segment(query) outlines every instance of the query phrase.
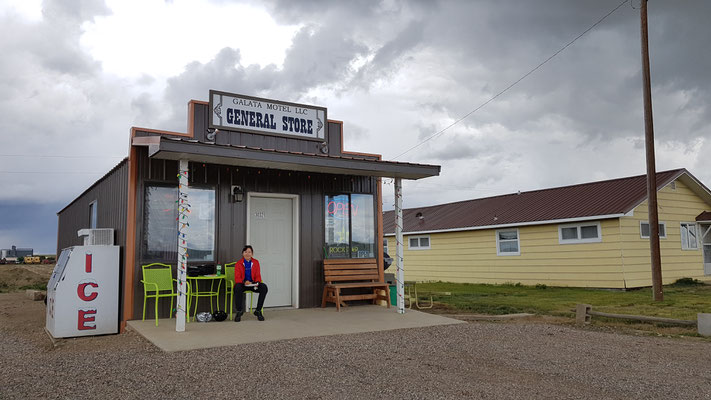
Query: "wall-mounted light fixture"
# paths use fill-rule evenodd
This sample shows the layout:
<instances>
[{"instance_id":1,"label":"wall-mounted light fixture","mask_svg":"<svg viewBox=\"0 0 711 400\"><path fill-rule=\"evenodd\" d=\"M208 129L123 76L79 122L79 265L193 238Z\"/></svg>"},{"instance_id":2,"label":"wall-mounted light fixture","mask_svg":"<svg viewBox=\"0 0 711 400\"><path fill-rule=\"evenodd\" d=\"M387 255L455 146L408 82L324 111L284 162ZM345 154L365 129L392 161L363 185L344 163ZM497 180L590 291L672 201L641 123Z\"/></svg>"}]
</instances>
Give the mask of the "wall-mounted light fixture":
<instances>
[{"instance_id":1,"label":"wall-mounted light fixture","mask_svg":"<svg viewBox=\"0 0 711 400\"><path fill-rule=\"evenodd\" d=\"M231 187L232 201L235 202L243 202L244 192L241 186L237 185L232 185Z\"/></svg>"},{"instance_id":2,"label":"wall-mounted light fixture","mask_svg":"<svg viewBox=\"0 0 711 400\"><path fill-rule=\"evenodd\" d=\"M219 130L218 129L208 128L206 131L206 139L209 141L214 141L216 136L219 132Z\"/></svg>"},{"instance_id":3,"label":"wall-mounted light fixture","mask_svg":"<svg viewBox=\"0 0 711 400\"><path fill-rule=\"evenodd\" d=\"M323 141L319 146L319 151L320 149L321 153L326 154L330 151L329 150L327 142Z\"/></svg>"}]
</instances>

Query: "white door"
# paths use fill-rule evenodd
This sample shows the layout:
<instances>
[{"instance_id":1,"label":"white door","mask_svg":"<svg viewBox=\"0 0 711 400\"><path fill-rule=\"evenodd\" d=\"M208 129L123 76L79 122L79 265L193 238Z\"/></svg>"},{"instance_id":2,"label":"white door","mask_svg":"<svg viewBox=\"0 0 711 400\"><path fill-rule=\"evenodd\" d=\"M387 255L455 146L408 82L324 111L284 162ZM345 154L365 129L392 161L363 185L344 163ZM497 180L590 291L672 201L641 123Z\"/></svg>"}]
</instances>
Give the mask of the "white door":
<instances>
[{"instance_id":1,"label":"white door","mask_svg":"<svg viewBox=\"0 0 711 400\"><path fill-rule=\"evenodd\" d=\"M703 255L704 265L704 275L711 275L711 225L699 225L702 237L701 243L702 242Z\"/></svg>"},{"instance_id":2,"label":"white door","mask_svg":"<svg viewBox=\"0 0 711 400\"><path fill-rule=\"evenodd\" d=\"M260 262L262 279L268 285L269 291L264 306L268 307L283 306L292 306L293 266L293 198L286 198L249 196L249 223L248 242L254 247L254 257Z\"/></svg>"}]
</instances>

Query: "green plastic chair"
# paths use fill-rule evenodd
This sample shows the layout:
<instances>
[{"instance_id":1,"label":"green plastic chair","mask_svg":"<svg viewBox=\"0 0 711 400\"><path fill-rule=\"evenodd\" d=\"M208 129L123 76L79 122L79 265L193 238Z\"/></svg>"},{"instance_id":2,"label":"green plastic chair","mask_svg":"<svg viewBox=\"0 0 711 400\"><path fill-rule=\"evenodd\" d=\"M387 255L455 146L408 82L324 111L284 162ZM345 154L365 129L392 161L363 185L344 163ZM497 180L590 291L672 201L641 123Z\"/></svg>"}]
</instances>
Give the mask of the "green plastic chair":
<instances>
[{"instance_id":1,"label":"green plastic chair","mask_svg":"<svg viewBox=\"0 0 711 400\"><path fill-rule=\"evenodd\" d=\"M166 297L170 297L171 301L170 311L172 316L173 304L173 299L176 298L177 294L173 287L173 282L178 282L172 276L172 270L170 265L159 263L154 263L146 265L142 265L142 272L143 278L141 282L144 286L143 319L145 321L146 302L148 298L155 298L155 314L156 326L158 326L158 299Z\"/></svg>"},{"instance_id":2,"label":"green plastic chair","mask_svg":"<svg viewBox=\"0 0 711 400\"><path fill-rule=\"evenodd\" d=\"M232 319L233 317L233 307L234 301L233 297L234 295L233 291L235 283L234 280L235 273L235 269L236 261L231 263L225 264L225 277L226 283L225 306L225 310L227 310L227 297L228 291L230 296L230 311L229 318ZM249 311L251 314L253 307L253 296L254 292L250 291L245 291L244 294L249 296Z\"/></svg>"},{"instance_id":3,"label":"green plastic chair","mask_svg":"<svg viewBox=\"0 0 711 400\"><path fill-rule=\"evenodd\" d=\"M228 293L230 300L230 308L229 319L233 319L233 291L235 283L234 281L235 271L235 266L236 262L232 262L224 265L225 272L225 286L226 290L225 297L225 312L227 309L227 305Z\"/></svg>"}]
</instances>

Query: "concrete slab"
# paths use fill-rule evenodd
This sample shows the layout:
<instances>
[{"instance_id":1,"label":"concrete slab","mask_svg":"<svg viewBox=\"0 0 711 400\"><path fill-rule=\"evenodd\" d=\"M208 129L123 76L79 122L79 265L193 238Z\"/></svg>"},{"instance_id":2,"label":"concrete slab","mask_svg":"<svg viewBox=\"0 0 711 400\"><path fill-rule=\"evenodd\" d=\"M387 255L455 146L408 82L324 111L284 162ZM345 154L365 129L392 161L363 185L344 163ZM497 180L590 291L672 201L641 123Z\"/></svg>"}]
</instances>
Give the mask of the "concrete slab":
<instances>
[{"instance_id":1,"label":"concrete slab","mask_svg":"<svg viewBox=\"0 0 711 400\"><path fill-rule=\"evenodd\" d=\"M260 322L251 314L245 314L239 324L231 321L201 323L196 321L188 323L184 332L175 332L175 319L161 319L157 328L154 320L139 321L141 320L128 321L129 327L166 352L191 350L298 338L335 335L454 324L467 322L441 316L407 309L405 314L398 314L396 309L373 305L360 305L343 308L338 312L333 308L285 309L274 310L266 309L264 313L266 321Z\"/></svg>"}]
</instances>

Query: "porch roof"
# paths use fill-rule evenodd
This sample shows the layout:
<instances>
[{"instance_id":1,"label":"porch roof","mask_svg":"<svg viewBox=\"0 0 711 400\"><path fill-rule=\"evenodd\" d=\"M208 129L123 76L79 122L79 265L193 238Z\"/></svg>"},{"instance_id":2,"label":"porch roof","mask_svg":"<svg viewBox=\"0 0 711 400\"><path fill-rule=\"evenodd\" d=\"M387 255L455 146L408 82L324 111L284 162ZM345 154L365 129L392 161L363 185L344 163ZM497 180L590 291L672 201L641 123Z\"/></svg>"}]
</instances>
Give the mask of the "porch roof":
<instances>
[{"instance_id":1,"label":"porch roof","mask_svg":"<svg viewBox=\"0 0 711 400\"><path fill-rule=\"evenodd\" d=\"M179 160L183 159L195 162L262 168L350 175L400 178L414 180L439 175L441 166L435 165L376 160L356 155L334 155L307 153L270 149L240 145L230 145L202 142L193 139L165 136L134 137L132 144L139 146L147 146L149 157L159 159Z\"/></svg>"},{"instance_id":2,"label":"porch roof","mask_svg":"<svg viewBox=\"0 0 711 400\"><path fill-rule=\"evenodd\" d=\"M698 222L711 222L711 212L709 211L704 211L698 215L695 220Z\"/></svg>"}]
</instances>

